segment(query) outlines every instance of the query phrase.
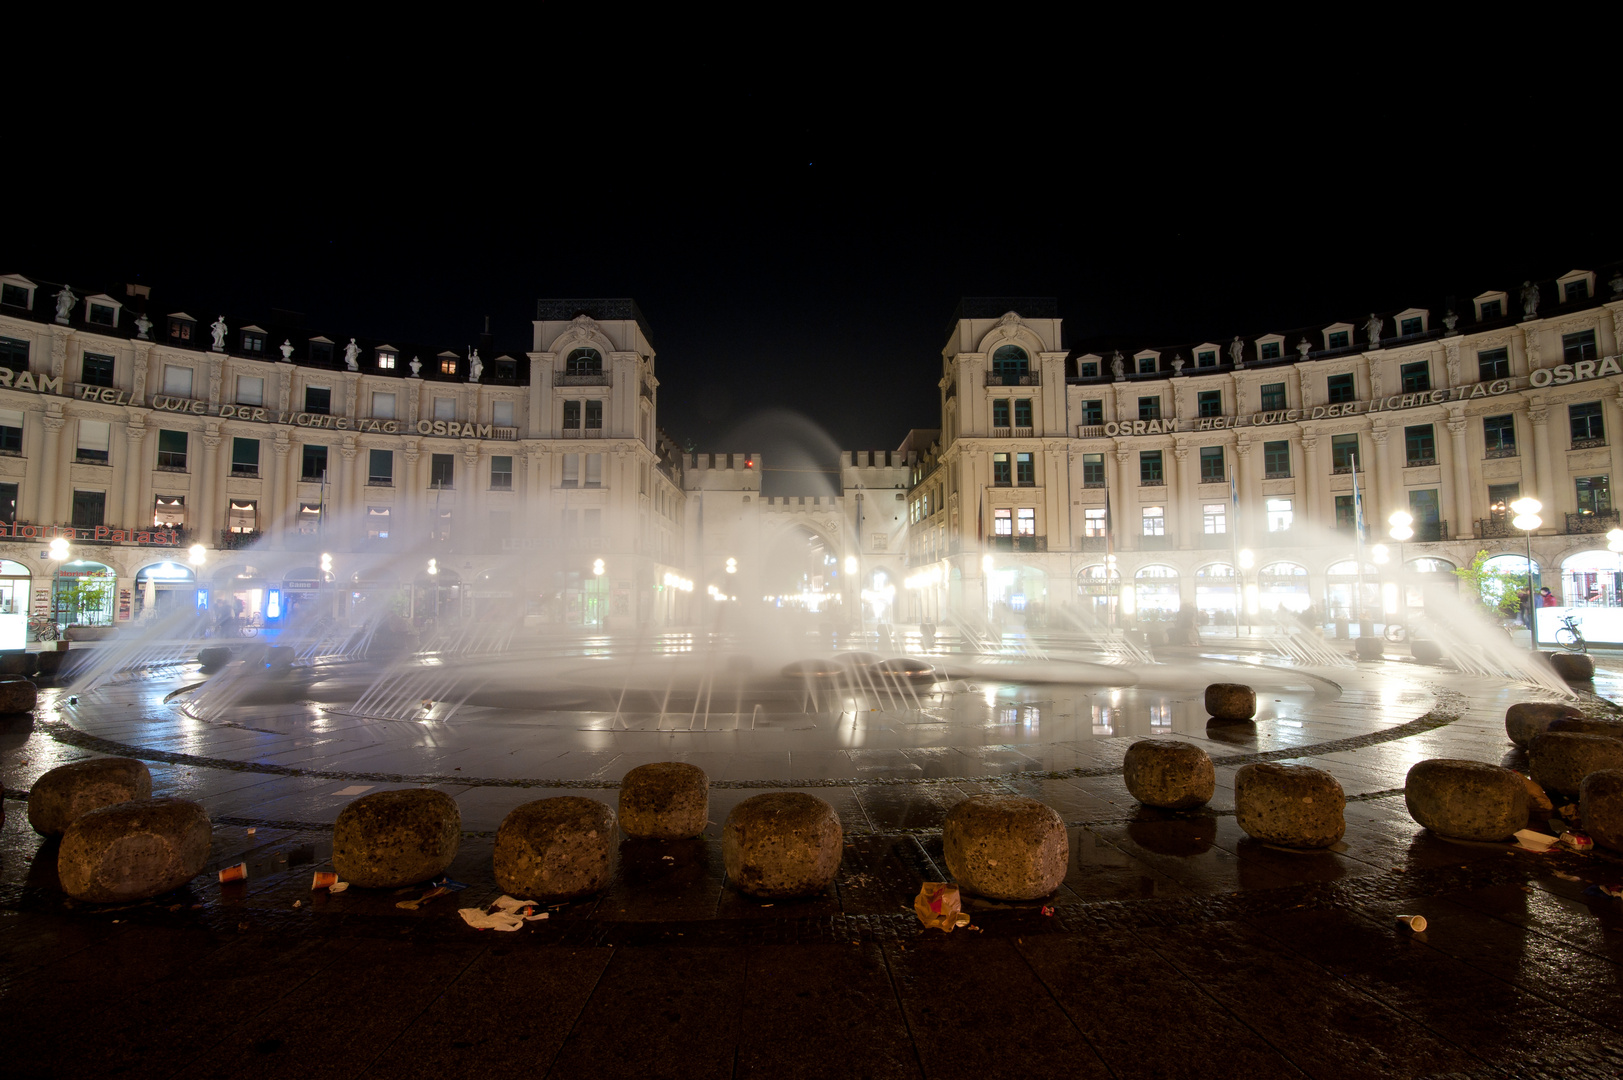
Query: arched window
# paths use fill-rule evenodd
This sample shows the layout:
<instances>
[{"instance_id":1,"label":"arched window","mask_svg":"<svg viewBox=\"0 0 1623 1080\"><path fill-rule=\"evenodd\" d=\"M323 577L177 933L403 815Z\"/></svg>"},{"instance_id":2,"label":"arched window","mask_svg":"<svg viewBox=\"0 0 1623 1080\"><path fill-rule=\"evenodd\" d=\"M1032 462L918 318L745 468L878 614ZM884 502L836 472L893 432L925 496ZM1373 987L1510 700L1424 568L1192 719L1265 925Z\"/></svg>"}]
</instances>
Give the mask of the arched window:
<instances>
[{"instance_id":1,"label":"arched window","mask_svg":"<svg viewBox=\"0 0 1623 1080\"><path fill-rule=\"evenodd\" d=\"M1257 584L1260 608L1266 611L1272 611L1282 607L1297 612L1306 610L1312 602L1305 567L1291 562L1274 562L1262 566L1259 571Z\"/></svg>"},{"instance_id":2,"label":"arched window","mask_svg":"<svg viewBox=\"0 0 1623 1080\"><path fill-rule=\"evenodd\" d=\"M993 374L999 377L1006 386L1012 378L1017 385L1019 379L1029 374L1029 356L1020 346L1006 345L997 349L993 354L992 363Z\"/></svg>"},{"instance_id":3,"label":"arched window","mask_svg":"<svg viewBox=\"0 0 1623 1080\"><path fill-rule=\"evenodd\" d=\"M596 375L602 373L602 356L595 348L583 347L576 349L569 353L566 362L566 375Z\"/></svg>"},{"instance_id":4,"label":"arched window","mask_svg":"<svg viewBox=\"0 0 1623 1080\"><path fill-rule=\"evenodd\" d=\"M1180 600L1177 570L1171 566L1161 565L1150 565L1140 568L1135 575L1135 606L1141 619L1153 620L1172 617L1179 610Z\"/></svg>"}]
</instances>

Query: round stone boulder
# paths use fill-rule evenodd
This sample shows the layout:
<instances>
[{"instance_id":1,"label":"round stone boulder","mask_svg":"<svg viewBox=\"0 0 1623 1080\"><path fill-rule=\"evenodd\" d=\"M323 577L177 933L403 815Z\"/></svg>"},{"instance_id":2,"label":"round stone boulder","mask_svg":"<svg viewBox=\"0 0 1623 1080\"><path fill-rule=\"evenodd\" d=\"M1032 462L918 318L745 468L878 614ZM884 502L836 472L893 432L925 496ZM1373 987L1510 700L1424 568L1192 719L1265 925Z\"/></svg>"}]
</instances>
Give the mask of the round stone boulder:
<instances>
[{"instance_id":1,"label":"round stone boulder","mask_svg":"<svg viewBox=\"0 0 1623 1080\"><path fill-rule=\"evenodd\" d=\"M1442 836L1472 841L1496 841L1505 839L1527 826L1530 805L1529 792L1524 776L1510 769L1474 761L1454 759L1429 759L1413 765L1406 776L1405 797L1409 813L1421 825Z\"/></svg>"},{"instance_id":2,"label":"round stone boulder","mask_svg":"<svg viewBox=\"0 0 1623 1080\"><path fill-rule=\"evenodd\" d=\"M1243 830L1256 839L1288 847L1325 848L1339 841L1345 832L1344 810L1345 797L1339 782L1329 773L1309 766L1257 763L1242 767L1235 776L1236 819Z\"/></svg>"},{"instance_id":3,"label":"round stone boulder","mask_svg":"<svg viewBox=\"0 0 1623 1080\"><path fill-rule=\"evenodd\" d=\"M1573 732L1598 735L1623 740L1623 722L1615 720L1582 716L1559 718L1551 722L1546 730L1553 732Z\"/></svg>"},{"instance_id":4,"label":"round stone boulder","mask_svg":"<svg viewBox=\"0 0 1623 1080\"><path fill-rule=\"evenodd\" d=\"M38 669L37 654L21 650L12 650L0 653L0 674L27 676L33 675Z\"/></svg>"},{"instance_id":5,"label":"round stone boulder","mask_svg":"<svg viewBox=\"0 0 1623 1080\"><path fill-rule=\"evenodd\" d=\"M1069 844L1064 822L1056 811L1038 800L1017 796L981 796L964 799L949 812L943 824L943 845L948 869L962 889L995 900L1030 901L1051 895L1063 881L1069 862Z\"/></svg>"},{"instance_id":6,"label":"round stone boulder","mask_svg":"<svg viewBox=\"0 0 1623 1080\"><path fill-rule=\"evenodd\" d=\"M1210 717L1227 721L1242 721L1251 719L1256 714L1256 695L1252 688L1243 684L1227 683L1214 683L1206 687L1204 698L1205 709Z\"/></svg>"},{"instance_id":7,"label":"round stone boulder","mask_svg":"<svg viewBox=\"0 0 1623 1080\"><path fill-rule=\"evenodd\" d=\"M1546 731L1554 720L1565 718L1582 718L1582 712L1574 706L1558 702L1519 702L1508 707L1505 717L1506 735L1518 746L1527 746L1533 737Z\"/></svg>"},{"instance_id":8,"label":"round stone boulder","mask_svg":"<svg viewBox=\"0 0 1623 1080\"><path fill-rule=\"evenodd\" d=\"M728 881L741 892L761 898L785 898L814 895L825 891L836 875L843 855L843 830L837 813L829 803L808 794L795 792L773 792L748 798L733 808L723 828L723 855Z\"/></svg>"},{"instance_id":9,"label":"round stone boulder","mask_svg":"<svg viewBox=\"0 0 1623 1080\"><path fill-rule=\"evenodd\" d=\"M640 766L627 773L622 781L618 801L618 818L621 829L631 838L666 840L686 839L700 835L708 822L708 777L702 769L690 764L678 762L658 762Z\"/></svg>"},{"instance_id":10,"label":"round stone boulder","mask_svg":"<svg viewBox=\"0 0 1623 1080\"><path fill-rule=\"evenodd\" d=\"M1584 830L1595 842L1618 852L1623 852L1623 770L1608 769L1589 773L1580 786L1580 814Z\"/></svg>"},{"instance_id":11,"label":"round stone boulder","mask_svg":"<svg viewBox=\"0 0 1623 1080\"><path fill-rule=\"evenodd\" d=\"M38 687L29 679L16 675L0 676L0 714L26 713L34 711L38 701Z\"/></svg>"},{"instance_id":12,"label":"round stone boulder","mask_svg":"<svg viewBox=\"0 0 1623 1080\"><path fill-rule=\"evenodd\" d=\"M1437 664L1442 660L1443 650L1438 642L1428 639L1410 639L1410 652L1415 661L1424 664Z\"/></svg>"},{"instance_id":13,"label":"round stone boulder","mask_svg":"<svg viewBox=\"0 0 1623 1080\"><path fill-rule=\"evenodd\" d=\"M1623 769L1623 742L1606 736L1572 732L1546 732L1534 737L1529 745L1531 777L1544 788L1567 795L1578 795L1583 779L1593 772L1610 769Z\"/></svg>"},{"instance_id":14,"label":"round stone boulder","mask_svg":"<svg viewBox=\"0 0 1623 1080\"><path fill-rule=\"evenodd\" d=\"M1362 636L1354 640L1354 650L1358 660L1381 660L1384 656L1384 643L1380 638Z\"/></svg>"},{"instance_id":15,"label":"round stone boulder","mask_svg":"<svg viewBox=\"0 0 1623 1080\"><path fill-rule=\"evenodd\" d=\"M1130 795L1145 805L1170 809L1188 809L1209 803L1215 791L1215 774L1213 764L1205 751L1193 744L1165 739L1147 739L1133 743L1126 752L1124 764L1124 780Z\"/></svg>"},{"instance_id":16,"label":"round stone boulder","mask_svg":"<svg viewBox=\"0 0 1623 1080\"><path fill-rule=\"evenodd\" d=\"M183 886L203 870L211 847L211 824L201 804L177 798L143 798L94 809L72 822L64 833L58 855L58 873L63 890L75 899L101 903L131 902L158 896Z\"/></svg>"},{"instance_id":17,"label":"round stone boulder","mask_svg":"<svg viewBox=\"0 0 1623 1080\"><path fill-rule=\"evenodd\" d=\"M31 827L42 836L59 836L78 818L95 809L151 796L152 784L150 772L143 762L130 758L107 757L75 762L49 770L33 783L28 800L28 814Z\"/></svg>"},{"instance_id":18,"label":"round stone boulder","mask_svg":"<svg viewBox=\"0 0 1623 1080\"><path fill-rule=\"evenodd\" d=\"M1593 681L1595 670L1594 659L1585 653L1558 652L1550 654L1550 661L1557 674L1570 683L1576 682L1583 683Z\"/></svg>"},{"instance_id":19,"label":"round stone boulder","mask_svg":"<svg viewBox=\"0 0 1623 1080\"><path fill-rule=\"evenodd\" d=\"M361 887L398 888L419 883L443 874L453 861L460 843L460 811L454 799L442 792L431 789L406 789L375 793L353 800L340 812L334 828L332 859L340 878Z\"/></svg>"},{"instance_id":20,"label":"round stone boulder","mask_svg":"<svg viewBox=\"0 0 1623 1080\"><path fill-rule=\"evenodd\" d=\"M611 874L611 849L615 827L615 815L605 804L593 799L573 795L533 801L514 808L503 821L496 836L493 860L495 880L502 889L515 898L557 900L577 898L599 892L608 884Z\"/></svg>"},{"instance_id":21,"label":"round stone boulder","mask_svg":"<svg viewBox=\"0 0 1623 1080\"><path fill-rule=\"evenodd\" d=\"M232 648L224 646L210 646L200 649L197 658L203 672L210 672L220 669L230 662L234 652Z\"/></svg>"}]
</instances>

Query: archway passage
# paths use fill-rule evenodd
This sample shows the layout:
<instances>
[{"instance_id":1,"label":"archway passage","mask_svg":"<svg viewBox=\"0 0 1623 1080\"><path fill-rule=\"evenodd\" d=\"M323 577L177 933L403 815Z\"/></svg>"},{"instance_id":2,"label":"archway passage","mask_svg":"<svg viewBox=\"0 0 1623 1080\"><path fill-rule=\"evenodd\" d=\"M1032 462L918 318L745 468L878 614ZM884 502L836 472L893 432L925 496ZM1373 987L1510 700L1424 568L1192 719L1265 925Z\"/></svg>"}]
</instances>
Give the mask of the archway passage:
<instances>
[{"instance_id":1,"label":"archway passage","mask_svg":"<svg viewBox=\"0 0 1623 1080\"><path fill-rule=\"evenodd\" d=\"M9 560L0 560L0 649L20 649L25 647L29 614L32 573L25 565Z\"/></svg>"},{"instance_id":2,"label":"archway passage","mask_svg":"<svg viewBox=\"0 0 1623 1080\"><path fill-rule=\"evenodd\" d=\"M103 564L86 560L75 560L62 564L53 579L52 608L54 621L63 626L71 625L105 627L113 625L117 575L113 569Z\"/></svg>"},{"instance_id":3,"label":"archway passage","mask_svg":"<svg viewBox=\"0 0 1623 1080\"><path fill-rule=\"evenodd\" d=\"M196 609L197 582L194 573L187 567L172 561L166 561L145 566L136 574L134 596L135 607L134 616L137 620L165 616L178 611L190 613Z\"/></svg>"},{"instance_id":4,"label":"archway passage","mask_svg":"<svg viewBox=\"0 0 1623 1080\"><path fill-rule=\"evenodd\" d=\"M821 613L840 603L840 579L837 555L828 540L815 530L805 525L795 525L784 531L766 549L761 578L763 593L775 607Z\"/></svg>"}]
</instances>

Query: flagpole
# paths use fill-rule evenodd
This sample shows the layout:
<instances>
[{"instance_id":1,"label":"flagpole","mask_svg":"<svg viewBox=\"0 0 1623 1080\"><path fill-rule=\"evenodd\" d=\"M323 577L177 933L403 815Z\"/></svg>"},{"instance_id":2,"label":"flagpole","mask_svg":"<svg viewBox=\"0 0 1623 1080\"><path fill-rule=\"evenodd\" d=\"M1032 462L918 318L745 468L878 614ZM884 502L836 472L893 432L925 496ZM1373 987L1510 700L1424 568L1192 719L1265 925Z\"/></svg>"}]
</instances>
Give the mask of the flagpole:
<instances>
[{"instance_id":1,"label":"flagpole","mask_svg":"<svg viewBox=\"0 0 1623 1080\"><path fill-rule=\"evenodd\" d=\"M1232 567L1235 579L1235 630L1237 642L1240 634L1240 621L1244 603L1243 594L1243 576L1238 555L1238 505L1237 488L1234 473L1230 469L1229 478L1231 489L1231 519L1230 526Z\"/></svg>"},{"instance_id":2,"label":"flagpole","mask_svg":"<svg viewBox=\"0 0 1623 1080\"><path fill-rule=\"evenodd\" d=\"M1360 636L1363 632L1364 546L1364 531L1360 488L1358 484L1358 456L1356 451L1351 454L1353 495L1354 499L1357 572L1357 594L1355 599L1354 610L1360 626Z\"/></svg>"}]
</instances>

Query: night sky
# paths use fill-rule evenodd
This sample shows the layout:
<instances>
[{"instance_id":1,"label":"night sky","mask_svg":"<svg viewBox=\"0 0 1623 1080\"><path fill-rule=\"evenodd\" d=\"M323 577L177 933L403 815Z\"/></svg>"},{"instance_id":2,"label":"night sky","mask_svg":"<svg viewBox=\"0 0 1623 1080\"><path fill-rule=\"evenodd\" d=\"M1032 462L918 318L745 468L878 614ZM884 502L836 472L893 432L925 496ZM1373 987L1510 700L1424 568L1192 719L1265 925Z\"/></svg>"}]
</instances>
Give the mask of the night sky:
<instances>
[{"instance_id":1,"label":"night sky","mask_svg":"<svg viewBox=\"0 0 1623 1080\"><path fill-rule=\"evenodd\" d=\"M261 155L280 166L244 168L229 155L219 166L131 169L102 213L46 212L14 220L0 245L0 268L94 290L132 279L152 286L159 309L263 319L271 306L304 311L311 331L467 348L489 314L500 352L527 350L535 297L634 296L649 320L658 354L662 427L699 450L761 450L780 466L832 459L834 448L895 448L910 428L938 426L936 387L946 326L959 296L1056 296L1070 342L1116 334L1150 346L1245 336L1476 294L1623 258L1623 227L1602 186L1575 176L1561 147L1611 145L1591 116L1512 104L1494 114L1503 138L1481 131L1465 101L1407 100L1423 122L1407 137L1397 103L1366 98L1357 87L1311 102L1273 88L1126 107L1078 86L1036 103L945 102L920 89L869 100L755 90L676 92L594 127L587 115L514 133L504 115L404 153L386 137L345 146L304 138ZM47 179L68 208L108 194L106 182L65 156Z\"/></svg>"}]
</instances>

